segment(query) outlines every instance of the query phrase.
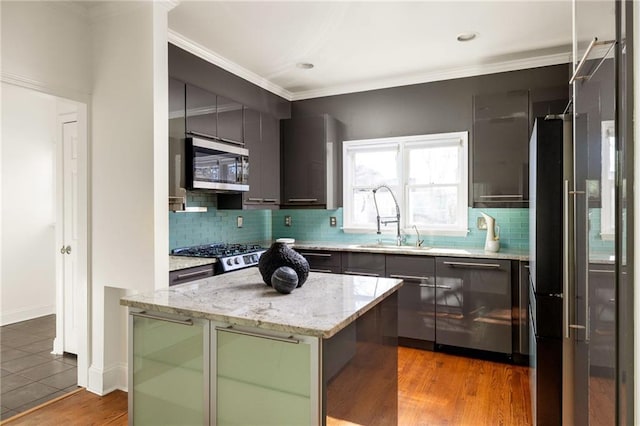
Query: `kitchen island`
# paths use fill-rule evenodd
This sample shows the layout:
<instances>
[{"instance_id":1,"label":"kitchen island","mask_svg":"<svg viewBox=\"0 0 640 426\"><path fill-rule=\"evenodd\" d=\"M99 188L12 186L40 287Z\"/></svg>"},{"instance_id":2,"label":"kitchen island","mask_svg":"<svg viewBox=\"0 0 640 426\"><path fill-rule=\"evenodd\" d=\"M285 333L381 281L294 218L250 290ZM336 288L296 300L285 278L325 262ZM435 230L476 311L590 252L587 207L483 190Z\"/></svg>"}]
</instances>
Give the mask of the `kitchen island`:
<instances>
[{"instance_id":1,"label":"kitchen island","mask_svg":"<svg viewBox=\"0 0 640 426\"><path fill-rule=\"evenodd\" d=\"M402 280L333 274L311 273L306 283L288 295L282 295L263 283L257 268L249 268L145 294L121 298L121 304L129 307L129 400L130 420L136 424L178 423L183 424L329 424L337 420L360 424L395 424L397 420L397 292Z\"/></svg>"}]
</instances>

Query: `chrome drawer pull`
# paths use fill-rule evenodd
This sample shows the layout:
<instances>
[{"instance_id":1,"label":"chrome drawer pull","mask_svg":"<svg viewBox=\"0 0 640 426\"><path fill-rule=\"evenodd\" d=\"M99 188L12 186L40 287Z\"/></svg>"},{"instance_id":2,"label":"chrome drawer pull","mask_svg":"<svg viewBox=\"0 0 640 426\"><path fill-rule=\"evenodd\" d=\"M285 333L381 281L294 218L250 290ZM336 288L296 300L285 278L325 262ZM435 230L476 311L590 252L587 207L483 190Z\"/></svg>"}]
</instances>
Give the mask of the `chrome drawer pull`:
<instances>
[{"instance_id":1,"label":"chrome drawer pull","mask_svg":"<svg viewBox=\"0 0 640 426\"><path fill-rule=\"evenodd\" d=\"M211 270L201 270L203 271L199 271L182 274L177 275L177 279L181 279L195 276L207 274L213 271Z\"/></svg>"},{"instance_id":2,"label":"chrome drawer pull","mask_svg":"<svg viewBox=\"0 0 640 426\"><path fill-rule=\"evenodd\" d=\"M173 323L189 326L194 326L192 319L181 320L177 319L167 318L146 313L145 310L141 312L131 312L131 315L134 316L150 319L163 321Z\"/></svg>"},{"instance_id":3,"label":"chrome drawer pull","mask_svg":"<svg viewBox=\"0 0 640 426\"><path fill-rule=\"evenodd\" d=\"M484 268L495 269L500 268L501 264L487 264L481 263L459 262L449 262L445 261L444 264L453 267L459 266L464 267L473 267Z\"/></svg>"},{"instance_id":4,"label":"chrome drawer pull","mask_svg":"<svg viewBox=\"0 0 640 426\"><path fill-rule=\"evenodd\" d=\"M402 279L419 280L417 281L424 280L429 280L432 278L430 277L414 276L406 275L394 274L390 274L389 277L391 278Z\"/></svg>"},{"instance_id":5,"label":"chrome drawer pull","mask_svg":"<svg viewBox=\"0 0 640 426\"><path fill-rule=\"evenodd\" d=\"M381 276L379 274L371 273L359 272L349 271L345 271L342 273L350 275L357 275L373 277L377 277Z\"/></svg>"},{"instance_id":6,"label":"chrome drawer pull","mask_svg":"<svg viewBox=\"0 0 640 426\"><path fill-rule=\"evenodd\" d=\"M325 257L332 257L332 255L331 254L317 253L309 253L301 252L299 253L303 256L308 256Z\"/></svg>"},{"instance_id":7,"label":"chrome drawer pull","mask_svg":"<svg viewBox=\"0 0 640 426\"><path fill-rule=\"evenodd\" d=\"M227 327L223 327L217 326L215 330L226 332L242 335L259 338L267 339L282 342L288 343L299 344L300 340L293 338L293 336L285 338L285 337L274 336L251 332L234 329L233 330L232 326Z\"/></svg>"},{"instance_id":8,"label":"chrome drawer pull","mask_svg":"<svg viewBox=\"0 0 640 426\"><path fill-rule=\"evenodd\" d=\"M292 202L316 202L319 200L316 198L297 198L293 199L291 198L287 201Z\"/></svg>"},{"instance_id":9,"label":"chrome drawer pull","mask_svg":"<svg viewBox=\"0 0 640 426\"><path fill-rule=\"evenodd\" d=\"M589 269L589 272L600 273L604 273L613 274L616 272L613 270L609 270L593 269Z\"/></svg>"}]
</instances>

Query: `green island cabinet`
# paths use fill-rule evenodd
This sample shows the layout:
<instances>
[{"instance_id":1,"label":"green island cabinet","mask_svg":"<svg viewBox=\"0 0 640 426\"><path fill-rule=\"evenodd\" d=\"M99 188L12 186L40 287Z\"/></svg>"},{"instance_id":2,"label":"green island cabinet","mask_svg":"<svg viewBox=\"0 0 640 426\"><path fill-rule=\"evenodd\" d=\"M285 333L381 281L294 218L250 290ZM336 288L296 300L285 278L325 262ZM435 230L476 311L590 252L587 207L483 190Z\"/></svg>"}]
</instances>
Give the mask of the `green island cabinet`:
<instances>
[{"instance_id":1,"label":"green island cabinet","mask_svg":"<svg viewBox=\"0 0 640 426\"><path fill-rule=\"evenodd\" d=\"M156 306L129 306L129 424L138 426L153 425L324 425L331 419L341 419L357 424L372 424L382 419L385 424L397 424L397 291L386 293L373 302L370 295L383 283L376 285L376 280L389 280L385 278L353 277L325 274L310 278L308 292L318 292L323 285L336 285L344 280L351 282L354 290L344 297L344 303L369 307L355 318L347 317L338 328L321 328L306 335L295 326L291 332L204 318L199 314L171 314L152 310ZM216 277L174 287L169 292L188 293L198 286L207 286ZM274 292L265 293L270 298L285 297Z\"/></svg>"}]
</instances>

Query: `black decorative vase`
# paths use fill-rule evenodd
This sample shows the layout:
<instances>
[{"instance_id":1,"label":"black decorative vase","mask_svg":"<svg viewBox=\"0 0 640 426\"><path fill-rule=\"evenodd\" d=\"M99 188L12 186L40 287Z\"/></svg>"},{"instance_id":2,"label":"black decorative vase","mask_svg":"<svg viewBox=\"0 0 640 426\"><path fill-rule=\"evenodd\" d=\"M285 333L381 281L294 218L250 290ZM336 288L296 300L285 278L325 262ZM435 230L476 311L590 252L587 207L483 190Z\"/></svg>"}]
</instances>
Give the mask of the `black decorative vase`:
<instances>
[{"instance_id":1,"label":"black decorative vase","mask_svg":"<svg viewBox=\"0 0 640 426\"><path fill-rule=\"evenodd\" d=\"M274 242L269 249L262 254L259 260L258 267L263 280L267 285L271 286L271 279L273 274L279 267L286 266L292 268L296 273L298 277L298 282L297 287L301 287L308 278L309 270L309 265L307 260L301 255L284 243Z\"/></svg>"}]
</instances>

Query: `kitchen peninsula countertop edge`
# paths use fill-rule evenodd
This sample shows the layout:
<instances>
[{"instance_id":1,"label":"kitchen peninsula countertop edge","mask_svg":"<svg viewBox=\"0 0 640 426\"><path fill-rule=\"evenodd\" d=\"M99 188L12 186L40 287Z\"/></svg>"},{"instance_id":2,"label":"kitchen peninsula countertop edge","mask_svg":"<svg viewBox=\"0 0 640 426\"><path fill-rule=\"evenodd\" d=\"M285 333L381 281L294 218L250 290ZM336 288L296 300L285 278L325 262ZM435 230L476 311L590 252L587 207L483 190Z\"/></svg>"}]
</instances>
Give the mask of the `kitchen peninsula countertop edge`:
<instances>
[{"instance_id":1,"label":"kitchen peninsula countertop edge","mask_svg":"<svg viewBox=\"0 0 640 426\"><path fill-rule=\"evenodd\" d=\"M398 289L403 280L311 272L303 286L288 294L281 294L263 283L258 268L252 267L154 291L126 296L119 301L121 305L144 310L211 320L239 326L253 327L265 330L325 338L330 338Z\"/></svg>"}]
</instances>

